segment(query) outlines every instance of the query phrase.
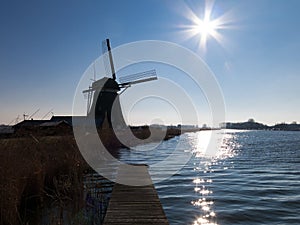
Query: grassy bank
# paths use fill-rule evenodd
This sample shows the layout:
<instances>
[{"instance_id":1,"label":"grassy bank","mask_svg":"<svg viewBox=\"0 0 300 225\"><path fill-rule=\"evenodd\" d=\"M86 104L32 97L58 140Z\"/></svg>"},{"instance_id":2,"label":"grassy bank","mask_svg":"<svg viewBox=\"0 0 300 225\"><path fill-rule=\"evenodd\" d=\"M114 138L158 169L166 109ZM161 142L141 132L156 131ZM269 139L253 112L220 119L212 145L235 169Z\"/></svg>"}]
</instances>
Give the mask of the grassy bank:
<instances>
[{"instance_id":1,"label":"grassy bank","mask_svg":"<svg viewBox=\"0 0 300 225\"><path fill-rule=\"evenodd\" d=\"M0 208L0 223L5 225L30 224L40 224L36 217L39 210L49 203L60 207L67 202L72 203L75 211L83 207L83 173L90 169L78 150L75 139L70 130L66 130L64 135L51 129L51 133L32 129L28 131L23 131L4 138L0 138ZM116 139L112 130L100 130L98 134L108 149L113 149L125 146ZM132 130L136 137L140 139L147 139L150 135L149 129L144 128ZM169 129L163 133L163 139L168 139L181 134L180 129ZM156 134L153 139L147 141L155 141L155 137L162 137L162 131L157 130Z\"/></svg>"}]
</instances>

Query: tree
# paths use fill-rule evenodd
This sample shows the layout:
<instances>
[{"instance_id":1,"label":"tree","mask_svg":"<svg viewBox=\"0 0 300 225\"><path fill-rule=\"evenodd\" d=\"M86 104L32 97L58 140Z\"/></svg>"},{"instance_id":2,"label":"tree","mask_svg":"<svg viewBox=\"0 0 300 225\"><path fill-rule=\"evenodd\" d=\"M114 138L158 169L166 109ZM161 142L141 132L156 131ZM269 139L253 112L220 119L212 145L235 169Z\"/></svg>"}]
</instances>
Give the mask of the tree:
<instances>
[{"instance_id":1,"label":"tree","mask_svg":"<svg viewBox=\"0 0 300 225\"><path fill-rule=\"evenodd\" d=\"M248 120L249 123L254 123L256 121L252 118L251 118L249 119Z\"/></svg>"}]
</instances>

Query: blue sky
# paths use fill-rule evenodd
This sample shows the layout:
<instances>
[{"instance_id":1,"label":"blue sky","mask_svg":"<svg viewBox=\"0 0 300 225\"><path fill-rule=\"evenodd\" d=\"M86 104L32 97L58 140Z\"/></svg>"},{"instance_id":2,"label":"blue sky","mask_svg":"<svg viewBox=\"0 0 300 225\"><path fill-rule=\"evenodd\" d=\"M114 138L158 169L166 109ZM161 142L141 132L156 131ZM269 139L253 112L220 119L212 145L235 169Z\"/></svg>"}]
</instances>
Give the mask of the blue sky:
<instances>
[{"instance_id":1,"label":"blue sky","mask_svg":"<svg viewBox=\"0 0 300 225\"><path fill-rule=\"evenodd\" d=\"M40 112L36 116L37 120L53 107L56 115L70 114L72 110L72 101L77 84L86 68L101 54L101 41L109 36L114 47L130 42L144 40L160 40L173 42L191 50L201 56L216 76L224 94L228 121L244 121L250 118L269 124L284 122L300 121L300 93L299 89L300 79L300 16L299 12L300 2L296 0L235 0L215 1L212 16L217 17L227 13L231 19L230 27L218 31L226 41L220 43L212 38L208 38L205 53L198 45L197 37L187 39L182 32L182 27L191 23L186 17L184 8L190 8L197 16L202 17L205 1L166 1L162 0L142 1L56 1L11 1L5 0L0 2L0 26L1 30L0 41L0 123L7 123L25 112L29 114L40 108ZM197 96L192 97L197 101ZM208 122L203 118L203 123Z\"/></svg>"}]
</instances>

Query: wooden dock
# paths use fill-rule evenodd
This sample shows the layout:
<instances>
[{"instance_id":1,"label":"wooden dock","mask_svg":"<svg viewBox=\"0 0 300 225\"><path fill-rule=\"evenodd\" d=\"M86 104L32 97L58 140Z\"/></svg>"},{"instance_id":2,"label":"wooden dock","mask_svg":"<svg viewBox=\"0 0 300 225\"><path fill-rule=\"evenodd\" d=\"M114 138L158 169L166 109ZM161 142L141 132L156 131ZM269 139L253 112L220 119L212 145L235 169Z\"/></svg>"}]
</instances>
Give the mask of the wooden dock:
<instances>
[{"instance_id":1,"label":"wooden dock","mask_svg":"<svg viewBox=\"0 0 300 225\"><path fill-rule=\"evenodd\" d=\"M140 178L147 181L148 185L144 186L129 186L120 184L116 182L113 189L111 197L106 214L104 220L104 225L136 225L134 224L143 225L148 225L152 224L161 225L167 225L169 224L153 184L146 165L139 165L138 174L134 174ZM121 166L118 171L117 180L121 180L124 174L125 169Z\"/></svg>"}]
</instances>

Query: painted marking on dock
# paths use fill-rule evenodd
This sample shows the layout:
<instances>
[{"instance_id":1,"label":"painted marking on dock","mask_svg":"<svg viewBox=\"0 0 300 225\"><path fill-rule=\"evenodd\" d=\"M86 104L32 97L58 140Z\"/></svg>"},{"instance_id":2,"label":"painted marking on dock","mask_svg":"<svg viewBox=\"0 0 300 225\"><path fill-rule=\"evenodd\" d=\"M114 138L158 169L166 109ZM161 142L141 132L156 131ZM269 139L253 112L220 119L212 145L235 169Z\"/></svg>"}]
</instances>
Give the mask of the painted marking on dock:
<instances>
[{"instance_id":1,"label":"painted marking on dock","mask_svg":"<svg viewBox=\"0 0 300 225\"><path fill-rule=\"evenodd\" d=\"M113 189L104 221L104 225L133 225L137 224L142 225L148 225L152 224L163 225L167 225L169 224L156 191L153 184L146 165L135 165L138 167L137 174L135 174L135 179L141 179L145 180L148 185L144 186L129 186L120 184L116 182ZM117 181L122 180L126 171L125 166L120 166L117 177Z\"/></svg>"}]
</instances>

